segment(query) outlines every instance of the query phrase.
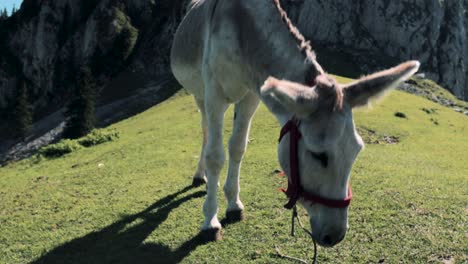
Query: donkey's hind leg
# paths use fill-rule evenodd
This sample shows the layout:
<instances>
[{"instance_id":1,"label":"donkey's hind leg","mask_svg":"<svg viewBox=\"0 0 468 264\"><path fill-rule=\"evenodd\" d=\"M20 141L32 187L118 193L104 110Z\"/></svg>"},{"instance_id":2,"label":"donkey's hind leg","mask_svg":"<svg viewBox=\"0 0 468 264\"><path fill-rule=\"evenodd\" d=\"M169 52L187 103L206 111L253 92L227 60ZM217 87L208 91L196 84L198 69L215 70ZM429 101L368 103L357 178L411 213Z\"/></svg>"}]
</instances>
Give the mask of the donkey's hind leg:
<instances>
[{"instance_id":1,"label":"donkey's hind leg","mask_svg":"<svg viewBox=\"0 0 468 264\"><path fill-rule=\"evenodd\" d=\"M241 163L241 161L246 150L251 121L259 103L259 98L253 93L249 92L244 98L235 105L234 124L232 134L229 141L229 165L227 178L224 187L224 191L228 204L226 212L226 217L229 222L233 222L242 220L244 206L240 200L239 195L240 189L239 178Z\"/></svg>"},{"instance_id":2,"label":"donkey's hind leg","mask_svg":"<svg viewBox=\"0 0 468 264\"><path fill-rule=\"evenodd\" d=\"M202 138L202 142L200 158L197 169L193 177L193 180L192 185L195 187L206 184L207 180L205 175L206 165L204 154L205 156L205 149L207 141L208 133L207 123L206 116L204 101L199 99L195 99L201 114L201 120Z\"/></svg>"},{"instance_id":3,"label":"donkey's hind leg","mask_svg":"<svg viewBox=\"0 0 468 264\"><path fill-rule=\"evenodd\" d=\"M202 227L202 232L207 236L206 238L210 240L217 240L221 239L221 225L217 217L218 209L217 197L219 177L220 172L224 164L225 158L223 143L223 130L224 114L229 105L228 103L224 101L224 97L220 93L221 87L214 80L207 78L205 97L205 103L206 117L208 129L208 141L204 153L206 165L207 186L206 190L207 192L206 199L203 206L204 220Z\"/></svg>"}]
</instances>

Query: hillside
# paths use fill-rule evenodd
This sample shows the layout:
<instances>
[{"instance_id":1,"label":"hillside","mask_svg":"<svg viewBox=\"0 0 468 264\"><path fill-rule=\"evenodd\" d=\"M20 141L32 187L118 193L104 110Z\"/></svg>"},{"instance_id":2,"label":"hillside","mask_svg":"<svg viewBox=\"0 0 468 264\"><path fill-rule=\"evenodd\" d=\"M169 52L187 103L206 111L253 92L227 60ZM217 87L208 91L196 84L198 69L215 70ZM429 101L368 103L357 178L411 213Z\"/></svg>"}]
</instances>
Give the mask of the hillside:
<instances>
[{"instance_id":1,"label":"hillside","mask_svg":"<svg viewBox=\"0 0 468 264\"><path fill-rule=\"evenodd\" d=\"M69 101L76 82L77 70L84 66L90 69L99 94L98 106L126 99L150 89L153 94L160 95L173 94L180 88L172 76L169 65L169 53L173 35L186 9L187 0L177 1L161 0L157 1L143 0L68 0L60 1L38 0L24 0L19 11L0 23L0 154L15 128L11 125L18 83L22 81L26 82L30 101L36 122L59 110ZM162 100L157 95L152 101L142 103L146 109ZM58 125L64 119L59 111L60 118L48 126L49 130ZM157 89L158 85L169 81L173 82L162 91ZM33 131L33 136L43 135L44 131ZM125 108L132 109L136 104L128 104ZM138 111L128 110L133 114Z\"/></svg>"},{"instance_id":2,"label":"hillside","mask_svg":"<svg viewBox=\"0 0 468 264\"><path fill-rule=\"evenodd\" d=\"M247 219L243 222L225 226L223 241L205 244L197 236L202 217L203 187L192 189L188 187L198 159L200 139L199 114L191 97L182 92L165 102L143 113L111 126L120 134L120 139L93 147L81 149L57 159L34 157L0 168L0 263L173 263L179 261L186 263L290 263L275 256L274 245L278 245L285 254L311 259L311 241L302 234L295 238L289 237L290 213L282 208L286 198L276 190L286 182L273 172L277 169L276 148L279 126L262 104L253 122L249 148L242 167L241 196L246 208ZM355 111L355 121L368 144L354 165L352 179L354 197L350 212L350 229L344 241L333 249L319 248L319 263L440 263L444 261L467 262L466 242L468 165L466 161L468 145L468 117L419 97L394 90L383 102L369 109ZM224 218L225 202L220 192L220 218ZM231 131L231 124L227 121L226 136ZM402 112L407 118L395 117L396 112ZM232 116L232 108L226 115Z\"/></svg>"},{"instance_id":3,"label":"hillside","mask_svg":"<svg viewBox=\"0 0 468 264\"><path fill-rule=\"evenodd\" d=\"M174 1L170 0L23 0L21 7L14 15L0 22L0 163L27 157L39 147L61 138L64 122L63 109L70 100L76 85L77 70L84 66L91 70L98 94L96 114L99 126L105 126L145 110L175 93L180 87L172 76L169 65L169 55L173 34L185 13L189 0ZM290 1L282 0L282 4L293 21L317 51L319 61L327 70L343 76L356 77L356 73L361 74L392 66L399 62L411 59L420 60L426 77L439 83L459 98L467 99L468 75L467 14L468 0L458 1L418 1L402 0L390 2L382 0L366 2L331 0ZM18 133L15 110L19 95L19 87L24 82L26 86L25 96L29 101L33 122L31 131L25 135Z\"/></svg>"}]
</instances>

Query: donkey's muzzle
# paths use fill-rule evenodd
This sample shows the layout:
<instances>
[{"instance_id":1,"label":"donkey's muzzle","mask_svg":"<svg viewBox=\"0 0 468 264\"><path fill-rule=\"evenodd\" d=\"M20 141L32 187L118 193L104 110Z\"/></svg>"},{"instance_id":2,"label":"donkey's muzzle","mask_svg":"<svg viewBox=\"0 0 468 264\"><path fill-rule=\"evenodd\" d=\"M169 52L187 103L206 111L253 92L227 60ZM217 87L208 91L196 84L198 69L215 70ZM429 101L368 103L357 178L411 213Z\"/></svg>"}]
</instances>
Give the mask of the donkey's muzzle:
<instances>
[{"instance_id":1,"label":"donkey's muzzle","mask_svg":"<svg viewBox=\"0 0 468 264\"><path fill-rule=\"evenodd\" d=\"M344 239L346 232L346 230L340 231L342 230L327 230L326 232L320 233L313 232L313 237L320 246L327 247L332 247L339 243Z\"/></svg>"}]
</instances>

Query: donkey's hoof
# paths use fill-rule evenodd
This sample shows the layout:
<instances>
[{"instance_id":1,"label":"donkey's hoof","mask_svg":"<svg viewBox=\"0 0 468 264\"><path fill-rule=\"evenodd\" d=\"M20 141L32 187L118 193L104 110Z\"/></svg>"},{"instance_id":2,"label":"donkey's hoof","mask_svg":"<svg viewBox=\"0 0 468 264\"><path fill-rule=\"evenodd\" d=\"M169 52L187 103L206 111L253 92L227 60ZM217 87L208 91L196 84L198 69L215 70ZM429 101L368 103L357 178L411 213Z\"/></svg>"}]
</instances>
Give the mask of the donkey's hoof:
<instances>
[{"instance_id":1,"label":"donkey's hoof","mask_svg":"<svg viewBox=\"0 0 468 264\"><path fill-rule=\"evenodd\" d=\"M245 219L245 215L243 210L237 210L233 211L227 211L226 214L226 220L228 223L232 223L239 222Z\"/></svg>"},{"instance_id":2,"label":"donkey's hoof","mask_svg":"<svg viewBox=\"0 0 468 264\"><path fill-rule=\"evenodd\" d=\"M204 178L193 178L192 185L194 187L198 187L206 184L206 179Z\"/></svg>"},{"instance_id":3,"label":"donkey's hoof","mask_svg":"<svg viewBox=\"0 0 468 264\"><path fill-rule=\"evenodd\" d=\"M220 241L222 238L221 229L217 228L210 228L212 229L202 230L200 233L203 240L207 242L211 242Z\"/></svg>"}]
</instances>

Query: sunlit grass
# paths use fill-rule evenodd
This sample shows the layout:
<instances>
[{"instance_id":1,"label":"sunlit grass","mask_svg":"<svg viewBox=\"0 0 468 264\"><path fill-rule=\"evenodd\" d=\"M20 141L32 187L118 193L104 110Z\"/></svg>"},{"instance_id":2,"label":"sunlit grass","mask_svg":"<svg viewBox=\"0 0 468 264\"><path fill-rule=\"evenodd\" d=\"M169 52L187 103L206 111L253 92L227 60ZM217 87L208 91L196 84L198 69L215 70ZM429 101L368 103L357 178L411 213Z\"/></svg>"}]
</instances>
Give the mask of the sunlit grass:
<instances>
[{"instance_id":1,"label":"sunlit grass","mask_svg":"<svg viewBox=\"0 0 468 264\"><path fill-rule=\"evenodd\" d=\"M57 159L31 158L0 169L0 263L157 263L169 263L181 261L185 263L289 263L275 256L274 245L278 244L285 253L303 258L311 257L311 241L305 236L289 237L290 212L282 208L286 198L276 190L286 181L273 173L277 168L276 147L279 128L271 114L262 105L257 113L252 128L249 147L242 166L241 197L246 207L247 219L243 222L225 226L223 240L216 243L202 244L196 237L202 222L203 187L183 190L189 185L198 160L200 142L199 114L191 96L179 95L143 113L112 126L121 136L115 141L89 148L82 148ZM453 258L458 264L467 261L467 244L466 234L468 182L468 118L451 110L414 96L395 91L371 109L362 109L355 112L356 125L385 134L399 136L400 143L392 145L368 145L354 165L352 180L355 198L350 209L350 229L344 241L333 249L319 248L319 262L324 263L373 263L381 261L388 263L423 263ZM225 201L220 191L220 219L224 218ZM231 130L231 122L226 122L225 142ZM393 116L396 111L404 113L409 118L403 119ZM421 108L434 108L436 113L428 114ZM232 120L232 108L226 115L226 121Z\"/></svg>"}]
</instances>

